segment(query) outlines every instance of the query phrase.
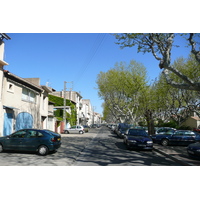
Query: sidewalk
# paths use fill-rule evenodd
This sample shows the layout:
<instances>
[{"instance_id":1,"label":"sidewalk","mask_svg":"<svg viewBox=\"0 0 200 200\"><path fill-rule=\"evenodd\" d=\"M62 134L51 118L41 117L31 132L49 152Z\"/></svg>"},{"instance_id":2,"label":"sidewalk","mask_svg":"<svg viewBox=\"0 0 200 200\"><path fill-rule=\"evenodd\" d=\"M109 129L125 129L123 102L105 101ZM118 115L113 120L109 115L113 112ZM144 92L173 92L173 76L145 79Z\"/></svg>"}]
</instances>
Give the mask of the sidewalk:
<instances>
[{"instance_id":1,"label":"sidewalk","mask_svg":"<svg viewBox=\"0 0 200 200\"><path fill-rule=\"evenodd\" d=\"M168 148L164 146L158 144L154 144L154 151L155 151L175 161L181 165L184 166L200 166L200 160L197 160L191 159L187 156L186 155L186 154L178 152L174 150Z\"/></svg>"}]
</instances>

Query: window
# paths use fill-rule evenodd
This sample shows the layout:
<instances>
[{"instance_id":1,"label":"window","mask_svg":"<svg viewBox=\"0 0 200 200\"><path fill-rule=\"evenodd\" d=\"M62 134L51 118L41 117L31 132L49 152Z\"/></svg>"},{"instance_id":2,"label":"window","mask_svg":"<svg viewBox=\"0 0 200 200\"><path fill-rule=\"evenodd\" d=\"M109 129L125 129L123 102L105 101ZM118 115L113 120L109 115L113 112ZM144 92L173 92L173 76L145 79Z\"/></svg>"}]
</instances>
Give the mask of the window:
<instances>
[{"instance_id":1,"label":"window","mask_svg":"<svg viewBox=\"0 0 200 200\"><path fill-rule=\"evenodd\" d=\"M36 101L36 94L32 91L26 88L22 88L22 100L31 102L35 103Z\"/></svg>"},{"instance_id":2,"label":"window","mask_svg":"<svg viewBox=\"0 0 200 200\"><path fill-rule=\"evenodd\" d=\"M6 89L10 92L14 92L14 85L12 83L8 83L8 89Z\"/></svg>"},{"instance_id":3,"label":"window","mask_svg":"<svg viewBox=\"0 0 200 200\"><path fill-rule=\"evenodd\" d=\"M37 131L31 130L30 129L27 133L27 137L29 138L33 138L37 137Z\"/></svg>"},{"instance_id":4,"label":"window","mask_svg":"<svg viewBox=\"0 0 200 200\"><path fill-rule=\"evenodd\" d=\"M43 137L43 134L40 132L38 132L38 137Z\"/></svg>"},{"instance_id":5,"label":"window","mask_svg":"<svg viewBox=\"0 0 200 200\"><path fill-rule=\"evenodd\" d=\"M16 138L21 138L25 137L26 133L26 131L24 130L20 131L17 132L12 134L11 137Z\"/></svg>"}]
</instances>

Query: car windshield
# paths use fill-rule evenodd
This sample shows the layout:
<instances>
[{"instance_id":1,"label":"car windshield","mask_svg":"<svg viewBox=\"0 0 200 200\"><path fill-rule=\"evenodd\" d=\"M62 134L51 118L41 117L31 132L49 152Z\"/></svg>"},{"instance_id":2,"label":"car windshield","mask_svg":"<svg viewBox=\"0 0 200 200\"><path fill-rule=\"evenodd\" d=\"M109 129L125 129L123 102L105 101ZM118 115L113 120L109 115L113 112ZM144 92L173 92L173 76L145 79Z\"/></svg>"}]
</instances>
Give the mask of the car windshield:
<instances>
[{"instance_id":1,"label":"car windshield","mask_svg":"<svg viewBox=\"0 0 200 200\"><path fill-rule=\"evenodd\" d=\"M130 128L126 127L122 127L121 130L124 131L128 130Z\"/></svg>"},{"instance_id":2,"label":"car windshield","mask_svg":"<svg viewBox=\"0 0 200 200\"><path fill-rule=\"evenodd\" d=\"M135 136L148 136L145 130L139 129L129 129L128 135Z\"/></svg>"}]
</instances>

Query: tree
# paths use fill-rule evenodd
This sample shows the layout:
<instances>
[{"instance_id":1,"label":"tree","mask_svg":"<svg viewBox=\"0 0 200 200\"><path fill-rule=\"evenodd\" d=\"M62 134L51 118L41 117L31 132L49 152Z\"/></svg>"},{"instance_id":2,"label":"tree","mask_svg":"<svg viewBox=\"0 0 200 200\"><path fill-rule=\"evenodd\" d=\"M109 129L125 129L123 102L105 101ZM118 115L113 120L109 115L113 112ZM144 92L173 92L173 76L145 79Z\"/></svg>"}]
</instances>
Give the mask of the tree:
<instances>
[{"instance_id":1,"label":"tree","mask_svg":"<svg viewBox=\"0 0 200 200\"><path fill-rule=\"evenodd\" d=\"M117 44L121 45L121 48L136 46L137 46L138 52L142 52L144 53L148 52L152 53L155 58L159 61L159 65L160 69L163 69L163 73L166 79L167 83L176 88L189 90L200 91L200 81L199 79L194 81L185 74L181 72L177 69L172 66L171 63L171 53L172 47L179 47L175 45L174 44L174 40L177 35L181 35L181 36L186 38L186 40L190 43L188 44L191 48L191 52L194 56L197 62L200 64L200 51L197 50L197 47L200 43L200 34L196 34L192 33L188 34L161 33L162 34L156 33L146 33L142 34L142 33L137 34L131 33L126 33L124 34L114 34L117 40L118 40ZM177 82L170 78L169 73L169 71L173 73L183 81L181 82Z\"/></svg>"},{"instance_id":2,"label":"tree","mask_svg":"<svg viewBox=\"0 0 200 200\"><path fill-rule=\"evenodd\" d=\"M165 78L164 77L162 73L159 78L154 84L154 92L155 90L154 97L156 102L157 108L156 107L157 113L157 118L159 118L163 120L163 121L167 121L171 119L176 122L177 125L180 125L181 122L191 115L192 112L197 112L195 113L199 114L199 107L200 103L199 98L199 92L197 91L193 91L184 89L174 88L166 82ZM193 55L190 55L188 59L180 58L176 59L174 63L172 64L173 68L177 69L178 70L182 73L187 74L188 77L194 80L198 80L199 72L199 65ZM178 82L179 82L183 81L173 73L169 73L169 77L174 80Z\"/></svg>"},{"instance_id":3,"label":"tree","mask_svg":"<svg viewBox=\"0 0 200 200\"><path fill-rule=\"evenodd\" d=\"M99 96L105 101L107 112L109 108L109 114L112 113L114 119L120 119L119 115L120 116L124 116L124 120L128 120L134 122L135 122L136 114L138 112L139 104L138 97L140 96L139 93L145 88L147 83L146 78L146 68L141 64L135 61L131 61L129 65L126 65L126 63L121 62L107 72L99 72L97 79L97 83L99 91Z\"/></svg>"}]
</instances>

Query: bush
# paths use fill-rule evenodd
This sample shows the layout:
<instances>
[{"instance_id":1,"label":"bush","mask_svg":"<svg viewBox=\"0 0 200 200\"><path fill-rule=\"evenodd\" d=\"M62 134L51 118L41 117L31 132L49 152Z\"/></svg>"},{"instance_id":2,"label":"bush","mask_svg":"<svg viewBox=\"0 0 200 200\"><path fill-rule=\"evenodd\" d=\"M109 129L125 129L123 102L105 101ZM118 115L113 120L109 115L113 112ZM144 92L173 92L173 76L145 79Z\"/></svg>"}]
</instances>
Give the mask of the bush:
<instances>
[{"instance_id":1,"label":"bush","mask_svg":"<svg viewBox=\"0 0 200 200\"><path fill-rule=\"evenodd\" d=\"M191 130L193 129L189 126L181 126L176 128L179 130Z\"/></svg>"},{"instance_id":2,"label":"bush","mask_svg":"<svg viewBox=\"0 0 200 200\"><path fill-rule=\"evenodd\" d=\"M160 124L160 127L166 127L177 128L178 124L174 121L170 121L170 122Z\"/></svg>"}]
</instances>

